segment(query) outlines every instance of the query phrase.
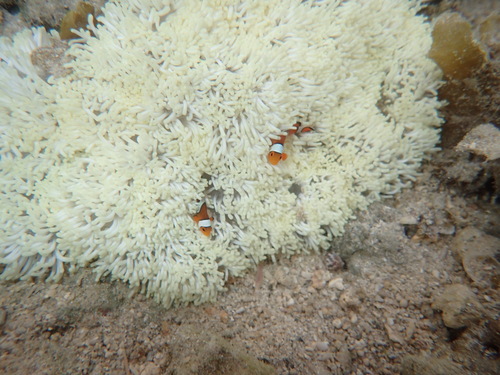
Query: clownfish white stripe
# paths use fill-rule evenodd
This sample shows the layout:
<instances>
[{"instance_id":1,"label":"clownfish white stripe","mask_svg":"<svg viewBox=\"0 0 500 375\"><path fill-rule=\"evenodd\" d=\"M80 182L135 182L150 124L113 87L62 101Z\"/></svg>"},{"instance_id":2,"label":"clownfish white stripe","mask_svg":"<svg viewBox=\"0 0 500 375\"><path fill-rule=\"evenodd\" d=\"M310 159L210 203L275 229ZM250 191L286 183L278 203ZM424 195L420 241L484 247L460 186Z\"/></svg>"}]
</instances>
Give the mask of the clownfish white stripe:
<instances>
[{"instance_id":1,"label":"clownfish white stripe","mask_svg":"<svg viewBox=\"0 0 500 375\"><path fill-rule=\"evenodd\" d=\"M205 227L211 227L211 223L210 219L203 219L198 222L200 228Z\"/></svg>"},{"instance_id":2,"label":"clownfish white stripe","mask_svg":"<svg viewBox=\"0 0 500 375\"><path fill-rule=\"evenodd\" d=\"M277 143L276 143L272 145L270 149L270 152L276 152L282 154L284 150L284 148L283 144Z\"/></svg>"}]
</instances>

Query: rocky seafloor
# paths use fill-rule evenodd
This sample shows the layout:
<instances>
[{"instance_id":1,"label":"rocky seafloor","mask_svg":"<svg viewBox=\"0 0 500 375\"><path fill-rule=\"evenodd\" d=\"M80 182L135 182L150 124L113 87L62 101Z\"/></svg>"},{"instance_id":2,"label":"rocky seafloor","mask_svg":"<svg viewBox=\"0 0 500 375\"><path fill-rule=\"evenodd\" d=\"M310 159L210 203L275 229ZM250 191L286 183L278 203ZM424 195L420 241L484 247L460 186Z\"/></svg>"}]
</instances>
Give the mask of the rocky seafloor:
<instances>
[{"instance_id":1,"label":"rocky seafloor","mask_svg":"<svg viewBox=\"0 0 500 375\"><path fill-rule=\"evenodd\" d=\"M464 22L470 25L472 41L480 49L464 48L472 54L484 53L480 63L463 64L446 61L447 81L439 95L449 103L441 110L446 122L443 128L442 150L422 168L422 174L413 187L388 200L374 204L348 225L345 235L334 240L330 253L298 256L259 266L255 272L228 282L227 291L215 303L167 310L141 295L135 295L123 284L104 280L96 284L90 270L82 270L57 284L30 281L0 283L0 373L9 374L297 374L500 374L500 323L499 319L500 241L499 189L500 185L499 99L500 9L496 1L431 1L425 11L433 21L451 14L459 16L448 26L464 31ZM22 27L40 25L58 28L62 18L78 1L8 1L0 1L2 15L1 34L8 35Z\"/></svg>"}]
</instances>

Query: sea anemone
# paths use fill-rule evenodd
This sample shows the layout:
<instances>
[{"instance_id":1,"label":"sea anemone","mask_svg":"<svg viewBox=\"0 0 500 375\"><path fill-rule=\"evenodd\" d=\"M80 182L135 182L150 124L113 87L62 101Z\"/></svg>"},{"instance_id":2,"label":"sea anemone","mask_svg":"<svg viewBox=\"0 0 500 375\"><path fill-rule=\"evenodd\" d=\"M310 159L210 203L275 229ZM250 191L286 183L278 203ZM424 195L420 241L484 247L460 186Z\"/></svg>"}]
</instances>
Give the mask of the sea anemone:
<instances>
[{"instance_id":1,"label":"sea anemone","mask_svg":"<svg viewBox=\"0 0 500 375\"><path fill-rule=\"evenodd\" d=\"M418 13L421 5L416 1L383 0L365 1L193 1L130 0L108 2L98 22L76 32L82 39L71 42L67 76L42 80L31 63L30 52L58 37L39 29L26 30L12 39L0 38L0 258L3 280L35 276L58 280L66 270L91 265L99 278L104 274L124 281L168 306L188 302L200 303L215 298L229 275L238 275L266 258L328 248L331 237L341 235L346 222L376 199L394 194L414 181L421 161L434 150L439 136L438 100L439 68L426 56L431 44L430 27ZM275 166L266 161L272 140L286 134L297 120L314 131L286 136L285 149L289 157ZM204 201L214 219L211 237L203 236L193 218Z\"/></svg>"}]
</instances>

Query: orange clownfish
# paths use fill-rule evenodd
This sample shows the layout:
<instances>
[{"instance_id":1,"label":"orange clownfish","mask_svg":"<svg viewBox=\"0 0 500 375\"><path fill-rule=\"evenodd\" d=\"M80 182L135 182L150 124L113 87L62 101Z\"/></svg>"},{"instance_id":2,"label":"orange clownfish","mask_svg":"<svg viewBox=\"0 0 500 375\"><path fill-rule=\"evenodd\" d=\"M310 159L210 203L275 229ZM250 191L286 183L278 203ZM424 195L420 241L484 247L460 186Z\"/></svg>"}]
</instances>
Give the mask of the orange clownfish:
<instances>
[{"instance_id":1,"label":"orange clownfish","mask_svg":"<svg viewBox=\"0 0 500 375\"><path fill-rule=\"evenodd\" d=\"M273 165L278 165L279 161L287 159L287 154L283 152L284 150L284 144L286 137L282 135L278 140L271 140L272 144L271 145L270 151L268 154L268 161ZM296 134L300 127L302 122L296 122L292 129L288 130L288 135ZM300 133L303 133L313 131L313 128L309 127L305 127L301 129Z\"/></svg>"},{"instance_id":2,"label":"orange clownfish","mask_svg":"<svg viewBox=\"0 0 500 375\"><path fill-rule=\"evenodd\" d=\"M268 160L272 165L276 165L282 160L286 160L287 158L287 154L283 152L284 150L284 143L286 138L287 137L283 135L277 140L271 140L272 144L271 145L270 151L268 154Z\"/></svg>"},{"instance_id":3,"label":"orange clownfish","mask_svg":"<svg viewBox=\"0 0 500 375\"><path fill-rule=\"evenodd\" d=\"M300 131L300 133L305 133L314 131L315 130L311 127L303 127Z\"/></svg>"},{"instance_id":4,"label":"orange clownfish","mask_svg":"<svg viewBox=\"0 0 500 375\"><path fill-rule=\"evenodd\" d=\"M198 223L200 230L206 237L210 236L212 229L211 221L215 220L214 219L214 218L209 216L206 203L203 203L199 211L196 215L193 216L193 220L197 223Z\"/></svg>"},{"instance_id":5,"label":"orange clownfish","mask_svg":"<svg viewBox=\"0 0 500 375\"><path fill-rule=\"evenodd\" d=\"M314 131L315 130L311 127L305 126L300 129L300 133L305 133ZM291 129L293 130L293 133L291 134L295 134L298 131L302 124L301 122L296 122L298 123L294 124L295 129Z\"/></svg>"}]
</instances>

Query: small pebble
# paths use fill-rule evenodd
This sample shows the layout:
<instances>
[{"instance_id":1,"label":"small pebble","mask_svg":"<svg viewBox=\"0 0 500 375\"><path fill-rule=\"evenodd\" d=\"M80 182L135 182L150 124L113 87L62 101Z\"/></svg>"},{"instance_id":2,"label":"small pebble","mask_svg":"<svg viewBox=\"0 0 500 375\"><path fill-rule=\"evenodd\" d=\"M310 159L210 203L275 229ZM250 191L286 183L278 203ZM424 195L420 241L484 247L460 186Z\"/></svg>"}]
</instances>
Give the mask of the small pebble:
<instances>
[{"instance_id":1,"label":"small pebble","mask_svg":"<svg viewBox=\"0 0 500 375\"><path fill-rule=\"evenodd\" d=\"M352 361L351 354L348 349L346 345L345 344L340 347L336 357L337 360L344 369L350 369L352 365Z\"/></svg>"},{"instance_id":2,"label":"small pebble","mask_svg":"<svg viewBox=\"0 0 500 375\"><path fill-rule=\"evenodd\" d=\"M356 324L358 322L358 318L356 314L352 314L354 315L351 315L350 320L352 324Z\"/></svg>"},{"instance_id":3,"label":"small pebble","mask_svg":"<svg viewBox=\"0 0 500 375\"><path fill-rule=\"evenodd\" d=\"M302 271L301 273L301 277L305 279L306 280L311 280L311 279L313 275L313 273L306 271Z\"/></svg>"},{"instance_id":4,"label":"small pebble","mask_svg":"<svg viewBox=\"0 0 500 375\"><path fill-rule=\"evenodd\" d=\"M331 280L328 282L328 287L330 288L334 288L341 291L345 289L345 287L343 283L343 279L339 277Z\"/></svg>"},{"instance_id":5,"label":"small pebble","mask_svg":"<svg viewBox=\"0 0 500 375\"><path fill-rule=\"evenodd\" d=\"M220 321L223 323L227 323L229 320L229 315L226 311L222 310L219 314Z\"/></svg>"},{"instance_id":6,"label":"small pebble","mask_svg":"<svg viewBox=\"0 0 500 375\"><path fill-rule=\"evenodd\" d=\"M151 362L150 362L146 364L140 374L143 375L158 375L161 373L161 369L155 364Z\"/></svg>"},{"instance_id":7,"label":"small pebble","mask_svg":"<svg viewBox=\"0 0 500 375\"><path fill-rule=\"evenodd\" d=\"M332 321L333 326L337 329L341 329L343 325L343 323L341 319L337 318Z\"/></svg>"},{"instance_id":8,"label":"small pebble","mask_svg":"<svg viewBox=\"0 0 500 375\"><path fill-rule=\"evenodd\" d=\"M321 351L327 351L329 347L329 343L327 342L317 342L316 345L316 350Z\"/></svg>"},{"instance_id":9,"label":"small pebble","mask_svg":"<svg viewBox=\"0 0 500 375\"><path fill-rule=\"evenodd\" d=\"M63 298L66 300L70 300L74 298L73 294L70 292L68 292L64 294Z\"/></svg>"},{"instance_id":10,"label":"small pebble","mask_svg":"<svg viewBox=\"0 0 500 375\"><path fill-rule=\"evenodd\" d=\"M356 353L359 356L357 357L363 358L365 357L366 351L364 350L357 350Z\"/></svg>"},{"instance_id":11,"label":"small pebble","mask_svg":"<svg viewBox=\"0 0 500 375\"><path fill-rule=\"evenodd\" d=\"M417 225L419 221L418 218L418 217L407 215L405 215L399 219L399 223L403 225Z\"/></svg>"},{"instance_id":12,"label":"small pebble","mask_svg":"<svg viewBox=\"0 0 500 375\"><path fill-rule=\"evenodd\" d=\"M406 340L409 340L413 337L416 327L415 321L411 320L407 323L407 325L405 330L405 334Z\"/></svg>"},{"instance_id":13,"label":"small pebble","mask_svg":"<svg viewBox=\"0 0 500 375\"><path fill-rule=\"evenodd\" d=\"M328 361L332 360L333 354L329 352L324 352L322 353L318 353L317 357L317 360L322 361ZM331 372L327 372L324 374L331 374Z\"/></svg>"},{"instance_id":14,"label":"small pebble","mask_svg":"<svg viewBox=\"0 0 500 375\"><path fill-rule=\"evenodd\" d=\"M403 308L407 308L409 304L408 300L404 299L401 299L399 302L400 306Z\"/></svg>"},{"instance_id":15,"label":"small pebble","mask_svg":"<svg viewBox=\"0 0 500 375\"><path fill-rule=\"evenodd\" d=\"M357 308L360 306L361 302L356 293L354 290L348 289L350 290L345 291L340 295L339 300L340 305L345 308L349 308L352 309Z\"/></svg>"},{"instance_id":16,"label":"small pebble","mask_svg":"<svg viewBox=\"0 0 500 375\"><path fill-rule=\"evenodd\" d=\"M325 260L325 261L327 268L333 272L337 272L342 270L344 268L345 264L341 257L338 254L331 252L326 255Z\"/></svg>"},{"instance_id":17,"label":"small pebble","mask_svg":"<svg viewBox=\"0 0 500 375\"><path fill-rule=\"evenodd\" d=\"M7 314L5 310L6 309L0 308L0 329L5 325L7 318Z\"/></svg>"},{"instance_id":18,"label":"small pebble","mask_svg":"<svg viewBox=\"0 0 500 375\"><path fill-rule=\"evenodd\" d=\"M318 271L315 271L312 277L312 287L316 289L321 289L325 286L325 282L323 279L323 272L320 270L316 270Z\"/></svg>"},{"instance_id":19,"label":"small pebble","mask_svg":"<svg viewBox=\"0 0 500 375\"><path fill-rule=\"evenodd\" d=\"M52 285L47 291L44 296L44 299L47 299L55 297L58 293L57 292L57 285Z\"/></svg>"}]
</instances>

